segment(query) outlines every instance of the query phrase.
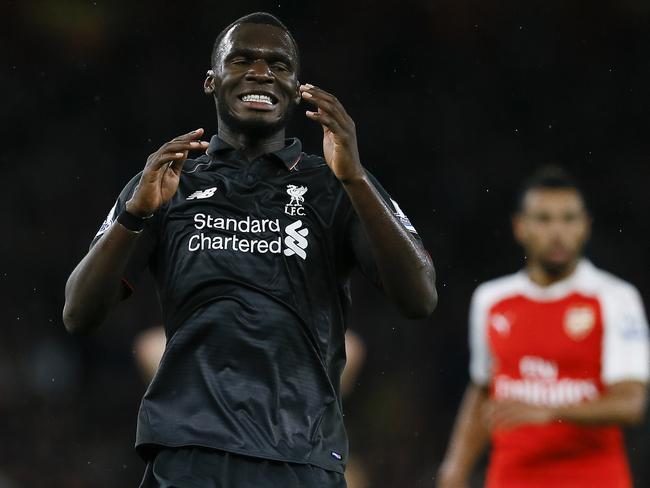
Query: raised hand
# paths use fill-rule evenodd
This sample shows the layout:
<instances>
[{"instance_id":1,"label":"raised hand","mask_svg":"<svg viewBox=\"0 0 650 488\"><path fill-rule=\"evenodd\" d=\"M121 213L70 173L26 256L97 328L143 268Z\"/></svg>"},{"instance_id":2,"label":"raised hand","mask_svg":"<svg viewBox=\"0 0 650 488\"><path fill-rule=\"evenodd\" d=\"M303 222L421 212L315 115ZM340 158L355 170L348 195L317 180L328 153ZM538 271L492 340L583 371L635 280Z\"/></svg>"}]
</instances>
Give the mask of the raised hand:
<instances>
[{"instance_id":1,"label":"raised hand","mask_svg":"<svg viewBox=\"0 0 650 488\"><path fill-rule=\"evenodd\" d=\"M364 177L365 173L360 162L357 144L355 124L336 97L311 84L300 85L300 90L302 98L316 107L316 111L307 111L305 116L321 124L324 132L323 143L324 158L336 177L343 183Z\"/></svg>"},{"instance_id":2,"label":"raised hand","mask_svg":"<svg viewBox=\"0 0 650 488\"><path fill-rule=\"evenodd\" d=\"M205 131L201 128L180 136L164 144L156 151L149 156L139 182L132 197L126 204L127 211L135 215L145 217L150 215L171 199L177 190L183 165L190 150L206 150L209 142L199 140Z\"/></svg>"}]
</instances>

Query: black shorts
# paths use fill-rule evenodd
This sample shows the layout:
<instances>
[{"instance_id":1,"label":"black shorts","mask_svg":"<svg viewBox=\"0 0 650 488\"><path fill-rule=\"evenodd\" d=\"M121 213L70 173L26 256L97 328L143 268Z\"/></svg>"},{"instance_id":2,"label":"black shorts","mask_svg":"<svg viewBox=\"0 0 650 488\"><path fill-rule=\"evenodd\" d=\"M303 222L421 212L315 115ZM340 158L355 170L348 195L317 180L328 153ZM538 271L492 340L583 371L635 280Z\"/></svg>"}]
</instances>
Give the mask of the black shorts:
<instances>
[{"instance_id":1,"label":"black shorts","mask_svg":"<svg viewBox=\"0 0 650 488\"><path fill-rule=\"evenodd\" d=\"M180 448L162 448L147 463L144 476L139 488L347 488L343 474L325 470L311 465L272 461L215 450L195 447L182 447Z\"/></svg>"}]
</instances>

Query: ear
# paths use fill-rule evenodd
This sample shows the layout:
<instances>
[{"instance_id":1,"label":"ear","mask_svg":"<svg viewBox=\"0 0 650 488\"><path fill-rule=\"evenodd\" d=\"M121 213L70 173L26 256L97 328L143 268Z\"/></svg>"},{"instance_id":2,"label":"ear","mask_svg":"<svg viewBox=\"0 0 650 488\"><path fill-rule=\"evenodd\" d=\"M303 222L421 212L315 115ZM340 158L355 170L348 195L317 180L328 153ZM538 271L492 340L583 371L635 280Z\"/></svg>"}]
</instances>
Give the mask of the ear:
<instances>
[{"instance_id":1,"label":"ear","mask_svg":"<svg viewBox=\"0 0 650 488\"><path fill-rule=\"evenodd\" d=\"M296 79L296 91L295 96L293 100L295 105L298 105L301 101L302 99L299 87L300 87L300 83L299 80Z\"/></svg>"},{"instance_id":2,"label":"ear","mask_svg":"<svg viewBox=\"0 0 650 488\"><path fill-rule=\"evenodd\" d=\"M524 218L521 213L517 213L513 215L511 220L513 233L515 240L521 245L523 245L525 238L525 227Z\"/></svg>"},{"instance_id":3,"label":"ear","mask_svg":"<svg viewBox=\"0 0 650 488\"><path fill-rule=\"evenodd\" d=\"M206 74L206 78L204 82L204 93L207 95L211 95L214 93L215 89L215 77L214 72L212 69L208 70Z\"/></svg>"}]
</instances>

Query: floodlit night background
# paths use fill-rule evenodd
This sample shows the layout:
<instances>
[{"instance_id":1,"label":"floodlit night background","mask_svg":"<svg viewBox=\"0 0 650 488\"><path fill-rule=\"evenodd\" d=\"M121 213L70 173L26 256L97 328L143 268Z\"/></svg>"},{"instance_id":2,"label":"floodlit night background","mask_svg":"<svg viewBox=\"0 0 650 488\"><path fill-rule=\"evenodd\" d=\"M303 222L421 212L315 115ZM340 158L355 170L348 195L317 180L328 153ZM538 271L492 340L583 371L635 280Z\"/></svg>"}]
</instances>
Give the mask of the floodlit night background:
<instances>
[{"instance_id":1,"label":"floodlit night background","mask_svg":"<svg viewBox=\"0 0 650 488\"><path fill-rule=\"evenodd\" d=\"M650 4L646 0L560 1L405 0L401 1L235 1L135 2L100 0L0 0L0 62L1 147L0 240L0 488L48 487L97 488L137 486L145 466L133 450L137 409L146 385L133 360L135 334L160 322L155 292L147 279L96 335L82 337L67 336L61 318L65 280L84 253L124 184L143 167L147 156L170 138L202 126L210 136L217 130L214 104L201 90L214 37L236 17L261 9L275 14L291 28L302 50L301 82L319 85L337 96L356 122L362 160L406 211L426 243L438 270L439 307L430 319L412 322L401 319L393 308L359 276L356 280L349 324L366 343L366 360L354 390L344 403L352 452L373 487L431 487L467 380L467 310L471 293L480 282L519 269L524 257L511 238L509 217L518 184L535 168L546 163L564 164L584 186L596 222L587 253L594 263L637 285L650 308ZM636 486L650 486L650 425L626 431ZM287 133L302 138L305 151L320 153L322 130L298 110ZM473 483L480 485L480 468Z\"/></svg>"}]
</instances>

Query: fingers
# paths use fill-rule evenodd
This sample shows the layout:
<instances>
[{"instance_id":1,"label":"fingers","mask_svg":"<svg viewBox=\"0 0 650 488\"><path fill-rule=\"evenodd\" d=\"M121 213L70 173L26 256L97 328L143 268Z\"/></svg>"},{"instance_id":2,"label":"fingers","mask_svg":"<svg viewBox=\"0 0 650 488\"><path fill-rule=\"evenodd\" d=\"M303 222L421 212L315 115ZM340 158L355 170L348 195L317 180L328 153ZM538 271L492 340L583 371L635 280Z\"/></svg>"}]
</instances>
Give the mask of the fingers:
<instances>
[{"instance_id":1,"label":"fingers","mask_svg":"<svg viewBox=\"0 0 650 488\"><path fill-rule=\"evenodd\" d=\"M209 142L199 140L204 133L203 127L179 136L164 144L159 150L159 152L168 152L172 151L176 152L181 151L185 151L195 149L205 149L209 146Z\"/></svg>"},{"instance_id":2,"label":"fingers","mask_svg":"<svg viewBox=\"0 0 650 488\"><path fill-rule=\"evenodd\" d=\"M507 428L512 422L517 413L514 405L506 401L493 401L486 404L484 412L485 419L489 429L491 430L498 429Z\"/></svg>"},{"instance_id":3,"label":"fingers","mask_svg":"<svg viewBox=\"0 0 650 488\"><path fill-rule=\"evenodd\" d=\"M204 129L203 128L199 128L188 133L178 136L171 141L175 141L186 140L194 140L199 138L203 135L204 131Z\"/></svg>"},{"instance_id":4,"label":"fingers","mask_svg":"<svg viewBox=\"0 0 650 488\"><path fill-rule=\"evenodd\" d=\"M490 431L494 429L495 423L495 415L496 407L495 402L491 401L484 405L482 413L483 420L485 424Z\"/></svg>"},{"instance_id":5,"label":"fingers","mask_svg":"<svg viewBox=\"0 0 650 488\"><path fill-rule=\"evenodd\" d=\"M180 173L187 158L187 152L182 152L184 153L175 153L175 157L172 161L169 167L171 170L180 175Z\"/></svg>"},{"instance_id":6,"label":"fingers","mask_svg":"<svg viewBox=\"0 0 650 488\"><path fill-rule=\"evenodd\" d=\"M160 148L159 152L163 153L187 151L194 150L207 149L209 144L205 141L173 141L165 144Z\"/></svg>"},{"instance_id":7,"label":"fingers","mask_svg":"<svg viewBox=\"0 0 650 488\"><path fill-rule=\"evenodd\" d=\"M161 169L170 162L181 159L184 160L187 158L188 151L195 148L189 144L174 143L174 144L167 147L163 146L160 150L150 155L147 162L146 169L153 171L157 171Z\"/></svg>"},{"instance_id":8,"label":"fingers","mask_svg":"<svg viewBox=\"0 0 650 488\"><path fill-rule=\"evenodd\" d=\"M338 111L344 111L342 106L336 97L312 85L306 84L299 87L302 99L320 108L321 108L330 113L334 113Z\"/></svg>"},{"instance_id":9,"label":"fingers","mask_svg":"<svg viewBox=\"0 0 650 488\"><path fill-rule=\"evenodd\" d=\"M147 165L151 170L156 171L172 161L176 161L177 166L179 162L182 168L182 163L187 157L188 151L193 150L206 150L209 146L209 142L197 140L203 133L203 129L196 130L179 136L161 146L157 151L150 155L147 161Z\"/></svg>"},{"instance_id":10,"label":"fingers","mask_svg":"<svg viewBox=\"0 0 650 488\"><path fill-rule=\"evenodd\" d=\"M312 120L318 122L328 129L335 133L339 133L342 132L340 124L331 116L326 113L320 109L318 109L318 112L306 111L306 116Z\"/></svg>"},{"instance_id":11,"label":"fingers","mask_svg":"<svg viewBox=\"0 0 650 488\"><path fill-rule=\"evenodd\" d=\"M306 112L307 117L321 123L335 132L339 129L350 130L354 130L354 123L341 104L335 96L311 84L304 84L299 87L302 99L318 108L316 112L310 111Z\"/></svg>"},{"instance_id":12,"label":"fingers","mask_svg":"<svg viewBox=\"0 0 650 488\"><path fill-rule=\"evenodd\" d=\"M546 422L544 414L545 411L541 408L515 401L504 400L490 402L486 407L484 412L489 430L498 429L511 429L524 424L538 424Z\"/></svg>"},{"instance_id":13,"label":"fingers","mask_svg":"<svg viewBox=\"0 0 650 488\"><path fill-rule=\"evenodd\" d=\"M156 161L157 165L162 166L173 161L184 161L187 157L187 152L168 152L160 155Z\"/></svg>"}]
</instances>

